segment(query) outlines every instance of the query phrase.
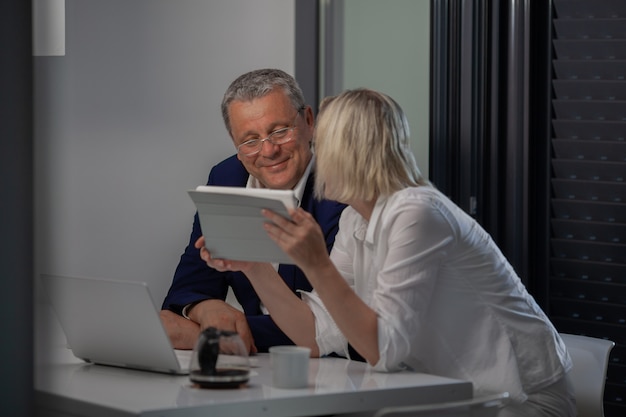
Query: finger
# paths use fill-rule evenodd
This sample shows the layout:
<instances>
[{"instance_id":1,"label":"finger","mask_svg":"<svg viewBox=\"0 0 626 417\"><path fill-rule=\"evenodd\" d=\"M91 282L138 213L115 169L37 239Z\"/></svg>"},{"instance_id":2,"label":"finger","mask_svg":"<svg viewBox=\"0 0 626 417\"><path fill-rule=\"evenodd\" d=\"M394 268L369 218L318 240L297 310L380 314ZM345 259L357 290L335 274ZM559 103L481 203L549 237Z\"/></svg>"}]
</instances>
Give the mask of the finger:
<instances>
[{"instance_id":1,"label":"finger","mask_svg":"<svg viewBox=\"0 0 626 417\"><path fill-rule=\"evenodd\" d=\"M202 237L198 238L194 244L194 246L195 248L200 249L204 247L205 245L205 240L204 236L200 236Z\"/></svg>"},{"instance_id":2,"label":"finger","mask_svg":"<svg viewBox=\"0 0 626 417\"><path fill-rule=\"evenodd\" d=\"M310 219L305 215L301 216L299 212L294 222L289 221L283 224L277 224L270 222L264 223L264 228L273 240L277 241L292 242L300 240L307 237L318 226L314 219Z\"/></svg>"},{"instance_id":3,"label":"finger","mask_svg":"<svg viewBox=\"0 0 626 417\"><path fill-rule=\"evenodd\" d=\"M294 210L290 212L290 215L294 223L300 223L306 221L310 221L314 218L313 217L310 213L305 210L301 208L296 209L298 210Z\"/></svg>"},{"instance_id":4,"label":"finger","mask_svg":"<svg viewBox=\"0 0 626 417\"><path fill-rule=\"evenodd\" d=\"M262 225L271 239L280 245L282 241L283 242L287 241L291 235L284 229L274 224L274 223L267 222Z\"/></svg>"},{"instance_id":5,"label":"finger","mask_svg":"<svg viewBox=\"0 0 626 417\"><path fill-rule=\"evenodd\" d=\"M201 259L205 261L208 266L213 268L219 271L223 271L226 270L226 266L224 261L221 259L216 259L212 258L210 252L204 247L202 247L200 251L200 255Z\"/></svg>"},{"instance_id":6,"label":"finger","mask_svg":"<svg viewBox=\"0 0 626 417\"><path fill-rule=\"evenodd\" d=\"M294 224L290 220L275 212L271 210L267 209L262 209L262 215L279 227L284 229Z\"/></svg>"},{"instance_id":7,"label":"finger","mask_svg":"<svg viewBox=\"0 0 626 417\"><path fill-rule=\"evenodd\" d=\"M250 353L256 353L256 347L254 343L254 340L247 322L244 318L244 320L237 320L235 323L236 331L240 336L244 343L244 344Z\"/></svg>"},{"instance_id":8,"label":"finger","mask_svg":"<svg viewBox=\"0 0 626 417\"><path fill-rule=\"evenodd\" d=\"M221 259L213 259L211 258L209 262L207 262L208 265L213 268L221 272L228 271L232 270L231 269L229 265L225 260Z\"/></svg>"},{"instance_id":9,"label":"finger","mask_svg":"<svg viewBox=\"0 0 626 417\"><path fill-rule=\"evenodd\" d=\"M208 265L212 260L212 259L209 251L204 247L203 246L200 250L200 255L201 259L205 261Z\"/></svg>"}]
</instances>

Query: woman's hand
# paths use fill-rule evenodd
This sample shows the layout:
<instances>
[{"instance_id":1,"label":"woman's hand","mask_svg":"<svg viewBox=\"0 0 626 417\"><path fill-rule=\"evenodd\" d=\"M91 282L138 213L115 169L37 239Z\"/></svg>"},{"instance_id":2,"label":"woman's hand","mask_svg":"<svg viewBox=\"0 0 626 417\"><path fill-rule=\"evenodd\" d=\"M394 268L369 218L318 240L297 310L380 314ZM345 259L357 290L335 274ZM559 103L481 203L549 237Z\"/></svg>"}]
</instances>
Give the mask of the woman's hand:
<instances>
[{"instance_id":1,"label":"woman's hand","mask_svg":"<svg viewBox=\"0 0 626 417\"><path fill-rule=\"evenodd\" d=\"M313 355L320 355L315 338L315 326L313 314L309 308L287 285L271 263L239 261L212 258L210 253L204 246L206 240L202 237L195 242L195 247L199 249L201 258L211 267L219 271L240 271L244 273L260 298L263 304L268 310L273 320L294 343L310 347ZM192 320L200 312L199 307L203 306L203 302L196 305L190 312ZM322 253L327 256L325 245L322 240Z\"/></svg>"},{"instance_id":2,"label":"woman's hand","mask_svg":"<svg viewBox=\"0 0 626 417\"><path fill-rule=\"evenodd\" d=\"M224 259L212 258L211 254L205 246L205 240L202 235L195 243L194 246L198 249L200 249L200 256L207 264L209 266L221 272L228 271L240 271L245 273L250 271L256 267L260 263L247 261L237 261Z\"/></svg>"},{"instance_id":3,"label":"woman's hand","mask_svg":"<svg viewBox=\"0 0 626 417\"><path fill-rule=\"evenodd\" d=\"M265 209L261 212L270 222L264 223L264 227L268 234L279 246L286 254L290 256L299 267L304 270L320 265L325 262L330 262L324 237L320 227L311 214L300 208L290 211L291 221L282 216L270 210Z\"/></svg>"}]
</instances>

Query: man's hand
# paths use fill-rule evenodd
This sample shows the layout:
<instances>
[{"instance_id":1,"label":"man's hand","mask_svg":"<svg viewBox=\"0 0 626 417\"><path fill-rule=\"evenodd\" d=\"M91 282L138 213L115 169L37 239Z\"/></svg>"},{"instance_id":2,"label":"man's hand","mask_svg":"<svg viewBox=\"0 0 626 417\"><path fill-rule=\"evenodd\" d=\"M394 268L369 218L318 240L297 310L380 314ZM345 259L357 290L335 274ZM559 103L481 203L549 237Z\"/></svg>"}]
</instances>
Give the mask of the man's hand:
<instances>
[{"instance_id":1,"label":"man's hand","mask_svg":"<svg viewBox=\"0 0 626 417\"><path fill-rule=\"evenodd\" d=\"M159 314L160 318L174 348L177 349L190 350L194 348L201 330L198 324L179 315L169 310L161 310Z\"/></svg>"},{"instance_id":2,"label":"man's hand","mask_svg":"<svg viewBox=\"0 0 626 417\"><path fill-rule=\"evenodd\" d=\"M237 331L243 341L244 345L250 353L256 353L257 349L254 343L253 337L245 316L241 311L221 300L215 299L208 299L200 302L194 305L187 314L192 321L199 324L200 329L205 329L209 327L214 327L221 330Z\"/></svg>"}]
</instances>

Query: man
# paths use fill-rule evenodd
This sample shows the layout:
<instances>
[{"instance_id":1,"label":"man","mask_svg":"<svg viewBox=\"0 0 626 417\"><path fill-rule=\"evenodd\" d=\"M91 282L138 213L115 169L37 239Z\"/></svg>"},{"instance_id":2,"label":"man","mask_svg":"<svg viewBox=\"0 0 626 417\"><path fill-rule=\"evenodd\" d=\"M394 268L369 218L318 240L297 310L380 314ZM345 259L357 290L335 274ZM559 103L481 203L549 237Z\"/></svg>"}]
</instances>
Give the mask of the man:
<instances>
[{"instance_id":1,"label":"man","mask_svg":"<svg viewBox=\"0 0 626 417\"><path fill-rule=\"evenodd\" d=\"M314 120L313 111L305 102L302 92L295 79L281 70L263 69L243 74L231 83L222 100L221 110L225 124L238 153L213 167L208 178L208 185L233 186L256 188L294 189L301 207L313 215L322 228L328 251L332 248L341 212L345 206L333 201L315 199L313 193L314 183L312 143ZM189 243L179 262L170 288L162 306L161 319L174 347L178 349L193 349L200 331L210 326L238 332L251 352L266 351L270 346L293 343L275 324L264 308L245 275L240 272L221 272L206 266L194 244L201 235L210 231L201 231L198 216L196 212ZM311 290L311 286L301 270L293 265L277 265L277 272L292 291ZM243 308L243 313L225 302L229 286Z\"/></svg>"}]
</instances>

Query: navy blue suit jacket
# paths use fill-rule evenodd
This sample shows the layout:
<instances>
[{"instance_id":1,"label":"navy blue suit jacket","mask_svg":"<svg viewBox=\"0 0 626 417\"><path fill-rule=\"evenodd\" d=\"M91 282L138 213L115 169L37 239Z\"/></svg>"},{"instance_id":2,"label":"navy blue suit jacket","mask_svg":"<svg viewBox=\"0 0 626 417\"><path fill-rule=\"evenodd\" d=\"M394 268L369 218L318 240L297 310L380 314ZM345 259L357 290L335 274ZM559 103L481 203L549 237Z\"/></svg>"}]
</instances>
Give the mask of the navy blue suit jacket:
<instances>
[{"instance_id":1,"label":"navy blue suit jacket","mask_svg":"<svg viewBox=\"0 0 626 417\"><path fill-rule=\"evenodd\" d=\"M274 345L294 343L278 328L269 315L264 315L260 309L260 299L243 273L239 272L220 272L208 267L199 255L199 250L194 247L194 243L202 234L197 213L196 212L189 243L181 257L170 288L162 306L163 309L168 309L180 314L184 305L207 299L225 299L229 286L242 306L257 347L262 353ZM345 205L329 200L316 200L313 195L314 177L312 173L308 179L300 206L312 214L322 229L329 253L334 242L340 215ZM249 174L235 155L214 166L208 178L209 185L246 187ZM312 287L301 270L294 265L281 265L277 271L292 291L301 290L311 291Z\"/></svg>"}]
</instances>

